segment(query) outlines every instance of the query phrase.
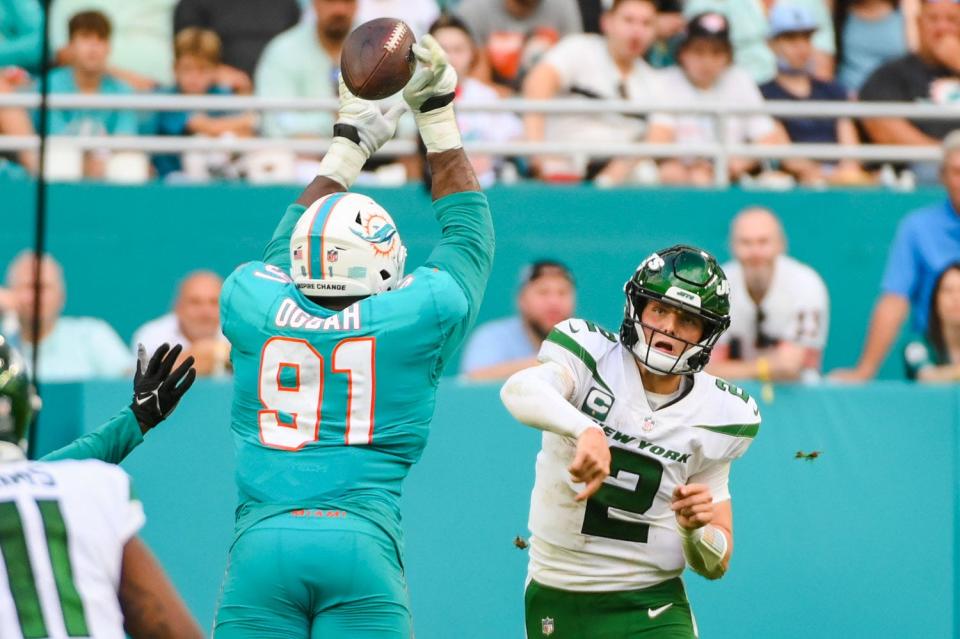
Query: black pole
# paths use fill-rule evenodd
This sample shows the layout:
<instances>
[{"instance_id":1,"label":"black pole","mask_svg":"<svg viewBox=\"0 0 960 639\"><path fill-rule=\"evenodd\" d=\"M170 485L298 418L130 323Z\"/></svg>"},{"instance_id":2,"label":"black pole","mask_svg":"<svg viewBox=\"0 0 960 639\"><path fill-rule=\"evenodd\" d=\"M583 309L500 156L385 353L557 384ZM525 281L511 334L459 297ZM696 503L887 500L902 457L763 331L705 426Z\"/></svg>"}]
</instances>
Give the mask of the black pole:
<instances>
[{"instance_id":1,"label":"black pole","mask_svg":"<svg viewBox=\"0 0 960 639\"><path fill-rule=\"evenodd\" d=\"M43 256L45 252L46 240L47 189L45 173L45 162L48 122L48 75L50 64L49 48L50 32L49 18L50 12L50 0L42 0L43 10L43 29L42 46L40 54L40 72L39 77L40 85L38 171L36 183L34 255L35 255L33 320L31 329L32 333L30 339L32 346L31 370L32 382L39 394L40 388L37 377L38 365L40 321L40 302L42 293L41 280ZM29 432L28 454L33 454L37 437L36 419Z\"/></svg>"}]
</instances>

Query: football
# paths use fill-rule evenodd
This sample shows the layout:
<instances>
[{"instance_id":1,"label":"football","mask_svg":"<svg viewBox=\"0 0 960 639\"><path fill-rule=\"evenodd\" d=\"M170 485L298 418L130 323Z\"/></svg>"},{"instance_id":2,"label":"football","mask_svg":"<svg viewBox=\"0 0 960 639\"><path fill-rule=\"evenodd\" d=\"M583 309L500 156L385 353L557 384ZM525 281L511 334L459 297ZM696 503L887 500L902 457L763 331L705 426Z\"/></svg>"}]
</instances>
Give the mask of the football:
<instances>
[{"instance_id":1,"label":"football","mask_svg":"<svg viewBox=\"0 0 960 639\"><path fill-rule=\"evenodd\" d=\"M401 20L392 18L380 18L361 24L346 38L341 55L341 73L347 88L356 96L370 100L383 99L400 91L410 79L415 67L415 59L412 49L415 38L409 26Z\"/></svg>"}]
</instances>

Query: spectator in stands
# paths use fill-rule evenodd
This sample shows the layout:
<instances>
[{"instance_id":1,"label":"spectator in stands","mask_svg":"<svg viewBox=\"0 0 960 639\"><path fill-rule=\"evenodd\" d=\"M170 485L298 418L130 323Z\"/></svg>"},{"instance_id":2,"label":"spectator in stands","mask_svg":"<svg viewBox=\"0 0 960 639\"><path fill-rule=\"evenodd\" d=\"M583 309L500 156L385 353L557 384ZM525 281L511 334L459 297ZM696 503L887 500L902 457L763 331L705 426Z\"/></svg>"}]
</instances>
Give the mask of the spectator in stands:
<instances>
[{"instance_id":1,"label":"spectator in stands","mask_svg":"<svg viewBox=\"0 0 960 639\"><path fill-rule=\"evenodd\" d=\"M557 96L602 99L633 99L647 103L665 100L660 78L642 58L655 37L656 6L654 0L615 0L601 19L603 34L576 34L565 37L530 73L523 84L524 97L531 99L549 99ZM673 119L665 114L653 114L646 118L619 114L554 116L549 118L531 113L524 120L527 139L535 141L591 142L668 141L673 135ZM605 185L629 181L648 165L625 159L602 159L585 166L575 158L544 157L533 159L534 170L546 180L594 178Z\"/></svg>"},{"instance_id":2,"label":"spectator in stands","mask_svg":"<svg viewBox=\"0 0 960 639\"><path fill-rule=\"evenodd\" d=\"M781 1L770 12L770 46L777 59L777 76L760 88L765 99L781 101L845 101L847 97L844 89L836 83L819 80L811 74L813 55L812 37L818 27L814 18L803 6ZM793 143L839 144L854 146L859 145L859 136L851 118L826 118L791 117L779 119ZM856 160L843 160L838 163L827 163L806 159L783 160L783 166L803 184L817 186L829 182L835 184L856 184L869 183L871 179Z\"/></svg>"},{"instance_id":3,"label":"spectator in stands","mask_svg":"<svg viewBox=\"0 0 960 639\"><path fill-rule=\"evenodd\" d=\"M35 72L39 69L41 48L43 12L39 0L0 0L0 69L13 66L22 68Z\"/></svg>"},{"instance_id":4,"label":"spectator in stands","mask_svg":"<svg viewBox=\"0 0 960 639\"><path fill-rule=\"evenodd\" d=\"M918 20L919 47L917 51L884 64L872 73L861 88L859 96L862 101L908 101L947 105L960 104L960 4L952 1L924 0ZM951 130L957 127L956 119L947 118L940 120L912 120L901 118L867 118L862 122L871 141L880 144L933 146L939 144ZM936 165L928 163L914 163L912 167L919 182L930 183L936 181Z\"/></svg>"},{"instance_id":5,"label":"spectator in stands","mask_svg":"<svg viewBox=\"0 0 960 639\"><path fill-rule=\"evenodd\" d=\"M33 334L36 258L32 252L24 251L17 256L8 268L6 279L18 322L18 332L9 336L28 362L32 360L33 341L39 342L38 379L44 382L72 381L125 376L132 367L132 356L114 330L104 320L88 317L65 317L61 316L65 302L65 285L62 268L52 256L47 255L41 260L39 333Z\"/></svg>"},{"instance_id":6,"label":"spectator in stands","mask_svg":"<svg viewBox=\"0 0 960 639\"><path fill-rule=\"evenodd\" d=\"M944 382L960 380L960 262L952 262L938 277L931 296L928 324L925 333L910 341L904 349L904 357L908 379L926 382Z\"/></svg>"},{"instance_id":7,"label":"spectator in stands","mask_svg":"<svg viewBox=\"0 0 960 639\"><path fill-rule=\"evenodd\" d=\"M731 25L731 36L736 66L747 71L758 85L773 79L776 72L776 64L772 53L767 45L768 21L766 16L768 8L776 4L769 0L684 0L683 11L687 18L706 12L723 13ZM821 79L833 79L835 47L832 21L824 0L790 0L795 4L802 4L814 15L819 28L813 39L814 51L813 75Z\"/></svg>"},{"instance_id":8,"label":"spectator in stands","mask_svg":"<svg viewBox=\"0 0 960 639\"><path fill-rule=\"evenodd\" d=\"M110 51L111 25L105 15L97 11L86 11L74 15L69 21L69 51L70 65L54 69L49 73L47 89L52 93L69 93L111 95L124 95L133 92L128 85L108 72L107 61ZM126 110L79 109L54 109L49 112L48 130L51 135L137 135L139 125L136 112ZM92 178L102 178L107 175L109 152L88 152L83 159L83 175Z\"/></svg>"},{"instance_id":9,"label":"spectator in stands","mask_svg":"<svg viewBox=\"0 0 960 639\"><path fill-rule=\"evenodd\" d=\"M911 329L915 333L921 333L926 329L932 293L937 276L950 264L960 259L960 129L948 135L944 141L941 178L947 192L947 200L914 211L900 222L888 255L886 268L881 286L881 295L873 311L864 348L857 366L852 369L834 371L830 376L841 381L865 381L875 376L900 331L902 325L912 311Z\"/></svg>"},{"instance_id":10,"label":"spectator in stands","mask_svg":"<svg viewBox=\"0 0 960 639\"><path fill-rule=\"evenodd\" d=\"M222 286L222 280L219 275L210 271L194 271L180 283L172 312L150 321L136 330L131 343L135 353L138 344L143 344L148 352L152 352L163 343L184 345L178 362L192 355L196 361L195 367L199 375L219 375L225 372L229 363L230 345L221 332L219 310L219 298Z\"/></svg>"},{"instance_id":11,"label":"spectator in stands","mask_svg":"<svg viewBox=\"0 0 960 639\"><path fill-rule=\"evenodd\" d=\"M38 154L31 149L18 152L0 152L0 176L23 177L25 171L31 174L36 174L38 169ZM0 136L21 136L32 135L34 131L27 109L12 107L0 108ZM30 81L25 71L17 67L13 67L0 71L0 95L13 92L18 87Z\"/></svg>"},{"instance_id":12,"label":"spectator in stands","mask_svg":"<svg viewBox=\"0 0 960 639\"><path fill-rule=\"evenodd\" d=\"M456 94L456 104L467 104L473 102L495 101L498 96L497 91L470 75L477 61L478 48L465 24L454 15L443 15L429 29L446 53L451 64L457 72L459 83ZM523 138L523 124L515 114L503 112L493 113L470 111L457 114L463 141L503 142ZM490 186L496 179L496 174L503 162L501 158L470 152L470 160L482 186Z\"/></svg>"},{"instance_id":13,"label":"spectator in stands","mask_svg":"<svg viewBox=\"0 0 960 639\"><path fill-rule=\"evenodd\" d=\"M264 50L255 73L256 95L267 97L333 98L338 95L339 58L344 41L351 30L357 7L357 0L313 0L316 23L305 21L274 38ZM271 137L315 136L330 131L333 124L333 112L298 112L267 112L263 118L263 133Z\"/></svg>"},{"instance_id":14,"label":"spectator in stands","mask_svg":"<svg viewBox=\"0 0 960 639\"><path fill-rule=\"evenodd\" d=\"M705 102L743 105L763 103L763 96L747 72L733 65L732 46L729 37L729 25L723 14L712 12L694 16L687 25L685 37L678 51L679 66L660 70L664 90L674 101L695 104ZM730 117L726 130L726 143L741 144L749 141L758 144L782 144L787 142L785 133L768 115ZM691 184L705 187L715 183L713 161L705 158L673 158L662 161L660 167L660 182L666 184ZM685 114L676 116L671 140L684 144L713 144L721 139L714 116L709 115ZM734 180L759 167L757 160L733 157L729 161L729 177Z\"/></svg>"},{"instance_id":15,"label":"spectator in stands","mask_svg":"<svg viewBox=\"0 0 960 639\"><path fill-rule=\"evenodd\" d=\"M175 9L173 26L176 34L189 27L213 30L222 41L222 62L218 69L218 84L231 87L236 93L250 93L252 89L252 78L262 53L269 42L283 32L296 26L300 19L301 9L297 0L244 0L240 6L235 0L179 0Z\"/></svg>"},{"instance_id":16,"label":"spectator in stands","mask_svg":"<svg viewBox=\"0 0 960 639\"><path fill-rule=\"evenodd\" d=\"M429 32L430 26L440 17L440 8L436 0L359 0L356 24L361 24L373 19L385 17L398 18L404 20L418 37Z\"/></svg>"},{"instance_id":17,"label":"spectator in stands","mask_svg":"<svg viewBox=\"0 0 960 639\"><path fill-rule=\"evenodd\" d=\"M212 31L190 27L178 33L174 43L176 85L162 92L169 94L188 95L224 95L232 93L230 88L217 84L217 72L220 62L221 44L217 35ZM222 112L187 112L166 111L156 114L156 127L158 135L200 135L212 137L231 136L245 137L253 134L257 117L252 113ZM184 154L182 164L180 156L170 155L156 156L154 163L161 178L185 169L186 176L191 179L204 180L214 175L229 177L229 156L222 153L189 152Z\"/></svg>"},{"instance_id":18,"label":"spectator in stands","mask_svg":"<svg viewBox=\"0 0 960 639\"><path fill-rule=\"evenodd\" d=\"M834 10L834 22L836 29L836 40L838 67L837 80L848 92L857 93L869 75L882 64L907 54L911 48L908 44L908 24L898 0L836 0Z\"/></svg>"},{"instance_id":19,"label":"spectator in stands","mask_svg":"<svg viewBox=\"0 0 960 639\"><path fill-rule=\"evenodd\" d=\"M582 24L576 4L570 0L462 0L456 11L480 44L485 55L477 74L480 79L510 85L516 78L520 67L527 35L534 30L548 33L555 41L569 34L582 32Z\"/></svg>"},{"instance_id":20,"label":"spectator in stands","mask_svg":"<svg viewBox=\"0 0 960 639\"><path fill-rule=\"evenodd\" d=\"M829 304L826 286L814 269L786 255L786 238L780 221L769 209L750 207L737 214L731 225L730 244L734 260L723 265L730 287L731 325L713 351L708 370L713 374L730 379L758 379L762 381L795 381L818 377L829 325Z\"/></svg>"},{"instance_id":21,"label":"spectator in stands","mask_svg":"<svg viewBox=\"0 0 960 639\"><path fill-rule=\"evenodd\" d=\"M112 26L112 33L108 72L138 91L151 91L159 85L170 84L172 80L172 55L171 44L173 37L172 25L175 0L53 0L51 4L51 46L58 64L71 65L74 51L69 44L68 20L79 12L97 11L103 14Z\"/></svg>"},{"instance_id":22,"label":"spectator in stands","mask_svg":"<svg viewBox=\"0 0 960 639\"><path fill-rule=\"evenodd\" d=\"M554 260L539 260L527 266L521 271L520 286L516 301L519 315L485 323L477 327L467 342L459 371L469 379L478 380L504 379L519 370L536 365L536 358L541 344L555 325L574 315L576 294L573 276L564 264Z\"/></svg>"},{"instance_id":23,"label":"spectator in stands","mask_svg":"<svg viewBox=\"0 0 960 639\"><path fill-rule=\"evenodd\" d=\"M681 0L657 0L656 39L645 56L646 61L655 69L666 68L677 64L677 51L684 38L684 33L686 22L683 17Z\"/></svg>"}]
</instances>

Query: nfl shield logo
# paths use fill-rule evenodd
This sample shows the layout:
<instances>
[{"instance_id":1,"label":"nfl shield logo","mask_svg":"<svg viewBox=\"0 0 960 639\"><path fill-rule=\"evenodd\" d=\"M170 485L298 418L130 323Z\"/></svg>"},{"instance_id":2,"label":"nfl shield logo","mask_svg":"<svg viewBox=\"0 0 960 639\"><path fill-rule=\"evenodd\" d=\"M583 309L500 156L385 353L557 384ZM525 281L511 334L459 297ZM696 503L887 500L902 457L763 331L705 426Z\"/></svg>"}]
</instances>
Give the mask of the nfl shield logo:
<instances>
[{"instance_id":1,"label":"nfl shield logo","mask_svg":"<svg viewBox=\"0 0 960 639\"><path fill-rule=\"evenodd\" d=\"M653 430L655 424L653 419L649 416L644 419L642 426L642 430L645 432L649 432Z\"/></svg>"},{"instance_id":2,"label":"nfl shield logo","mask_svg":"<svg viewBox=\"0 0 960 639\"><path fill-rule=\"evenodd\" d=\"M294 258L295 259L299 260L303 258L303 253L302 246L297 246L294 250L293 254Z\"/></svg>"},{"instance_id":3,"label":"nfl shield logo","mask_svg":"<svg viewBox=\"0 0 960 639\"><path fill-rule=\"evenodd\" d=\"M542 634L545 636L549 636L553 634L555 628L554 625L554 620L548 617L547 618L543 618L541 622L542 626Z\"/></svg>"},{"instance_id":4,"label":"nfl shield logo","mask_svg":"<svg viewBox=\"0 0 960 639\"><path fill-rule=\"evenodd\" d=\"M339 253L336 249L329 249L327 252L327 260L330 264L338 261Z\"/></svg>"}]
</instances>

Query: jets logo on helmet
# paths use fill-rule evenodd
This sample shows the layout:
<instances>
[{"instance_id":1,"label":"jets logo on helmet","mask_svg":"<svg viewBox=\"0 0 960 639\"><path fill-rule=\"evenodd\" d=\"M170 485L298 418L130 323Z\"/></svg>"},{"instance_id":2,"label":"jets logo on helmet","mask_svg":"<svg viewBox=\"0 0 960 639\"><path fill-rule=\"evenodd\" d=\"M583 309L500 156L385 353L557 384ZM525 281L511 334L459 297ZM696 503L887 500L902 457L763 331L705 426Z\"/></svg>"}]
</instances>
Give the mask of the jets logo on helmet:
<instances>
[{"instance_id":1,"label":"jets logo on helmet","mask_svg":"<svg viewBox=\"0 0 960 639\"><path fill-rule=\"evenodd\" d=\"M715 258L705 251L685 245L677 245L653 254L644 261L624 287L626 298L624 317L620 331L620 339L649 370L662 374L691 374L701 370L708 362L711 350L721 335L729 326L729 283ZM703 333L700 340L695 343L681 339L674 335L670 337L684 343L683 350L675 356L651 347L644 333L645 328L651 335L663 332L640 321L643 309L650 300L673 306L699 318L703 325Z\"/></svg>"},{"instance_id":2,"label":"jets logo on helmet","mask_svg":"<svg viewBox=\"0 0 960 639\"><path fill-rule=\"evenodd\" d=\"M363 297L396 289L403 276L406 251L391 215L369 197L354 193L334 193L315 202L300 216L291 238L291 275L296 285L305 295L313 297Z\"/></svg>"}]
</instances>

